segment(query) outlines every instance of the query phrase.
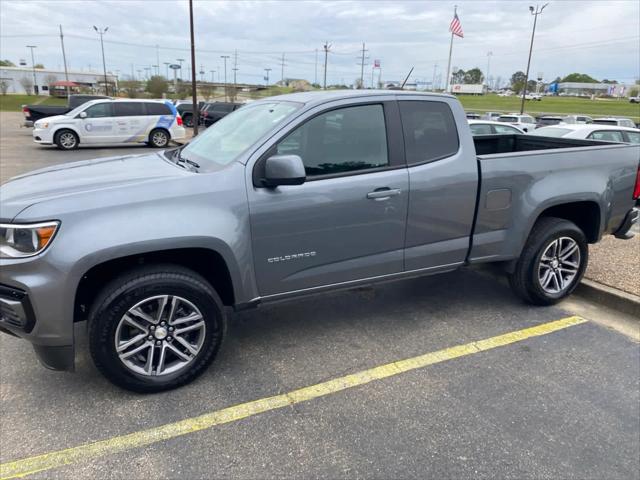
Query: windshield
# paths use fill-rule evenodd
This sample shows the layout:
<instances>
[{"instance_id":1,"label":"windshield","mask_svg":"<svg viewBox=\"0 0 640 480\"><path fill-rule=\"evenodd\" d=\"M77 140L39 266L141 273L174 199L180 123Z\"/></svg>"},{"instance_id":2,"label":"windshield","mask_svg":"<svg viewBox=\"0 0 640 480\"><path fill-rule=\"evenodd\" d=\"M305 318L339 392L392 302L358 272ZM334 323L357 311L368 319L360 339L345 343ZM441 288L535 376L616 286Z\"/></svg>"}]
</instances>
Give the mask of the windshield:
<instances>
[{"instance_id":1,"label":"windshield","mask_svg":"<svg viewBox=\"0 0 640 480\"><path fill-rule=\"evenodd\" d=\"M299 108L301 104L278 102L273 102L245 106L226 116L214 124L184 147L180 153L181 158L200 164L205 170L215 169L219 167L228 165L255 143L259 138L272 129L293 112Z\"/></svg>"},{"instance_id":2,"label":"windshield","mask_svg":"<svg viewBox=\"0 0 640 480\"><path fill-rule=\"evenodd\" d=\"M535 130L529 134L535 135L551 137L562 137L573 130L569 129L552 127L545 127Z\"/></svg>"},{"instance_id":3,"label":"windshield","mask_svg":"<svg viewBox=\"0 0 640 480\"><path fill-rule=\"evenodd\" d=\"M516 123L518 122L518 118L516 117L506 116L502 116L498 118L499 123L500 122L505 122L509 123L513 122Z\"/></svg>"}]
</instances>

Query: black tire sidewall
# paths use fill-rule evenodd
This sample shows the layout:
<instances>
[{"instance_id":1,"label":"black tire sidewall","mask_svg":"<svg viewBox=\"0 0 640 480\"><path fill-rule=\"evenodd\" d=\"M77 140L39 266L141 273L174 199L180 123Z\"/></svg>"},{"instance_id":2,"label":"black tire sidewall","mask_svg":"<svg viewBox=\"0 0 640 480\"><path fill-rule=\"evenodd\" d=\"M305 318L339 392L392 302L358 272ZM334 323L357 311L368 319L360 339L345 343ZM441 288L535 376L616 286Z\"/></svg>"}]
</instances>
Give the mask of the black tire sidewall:
<instances>
[{"instance_id":1,"label":"black tire sidewall","mask_svg":"<svg viewBox=\"0 0 640 480\"><path fill-rule=\"evenodd\" d=\"M183 122L186 127L193 127L193 115L188 115L183 117Z\"/></svg>"},{"instance_id":2,"label":"black tire sidewall","mask_svg":"<svg viewBox=\"0 0 640 480\"><path fill-rule=\"evenodd\" d=\"M170 138L169 134L165 131L161 129L154 129L149 135L149 142L153 147L158 148L164 148L168 147L170 139ZM157 145L154 140L153 138L156 133L160 133L164 134L166 138L166 142L162 145Z\"/></svg>"},{"instance_id":3,"label":"black tire sidewall","mask_svg":"<svg viewBox=\"0 0 640 480\"><path fill-rule=\"evenodd\" d=\"M527 288L531 297L536 303L549 304L554 304L571 294L579 284L585 272L588 262L588 245L584 234L577 226L567 221L557 223L551 227L539 237L531 249L535 254L531 255L527 262L526 279ZM573 239L577 244L580 250L580 264L577 274L569 288L555 294L549 293L543 290L540 284L538 274L538 268L540 260L547 246L554 240L561 237L568 237Z\"/></svg>"},{"instance_id":4,"label":"black tire sidewall","mask_svg":"<svg viewBox=\"0 0 640 480\"><path fill-rule=\"evenodd\" d=\"M178 387L190 382L202 373L214 359L221 345L225 329L225 318L222 303L213 289L199 279L178 273L163 273L141 276L118 288L118 282L114 282L101 303L90 316L89 333L90 350L96 367L113 383L125 389L145 393L162 391ZM205 339L201 350L186 369L158 377L141 375L128 369L121 361L116 353L114 339L118 323L127 310L140 301L153 296L166 294L181 296L196 305L202 314L206 327Z\"/></svg>"}]
</instances>

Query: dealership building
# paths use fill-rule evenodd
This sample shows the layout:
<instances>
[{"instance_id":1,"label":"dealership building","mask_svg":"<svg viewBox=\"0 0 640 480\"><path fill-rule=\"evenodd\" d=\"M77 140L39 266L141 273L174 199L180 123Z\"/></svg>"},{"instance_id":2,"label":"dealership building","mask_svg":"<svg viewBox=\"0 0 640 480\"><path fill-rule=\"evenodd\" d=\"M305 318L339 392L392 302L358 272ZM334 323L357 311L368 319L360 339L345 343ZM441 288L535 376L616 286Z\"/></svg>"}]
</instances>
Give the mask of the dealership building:
<instances>
[{"instance_id":1,"label":"dealership building","mask_svg":"<svg viewBox=\"0 0 640 480\"><path fill-rule=\"evenodd\" d=\"M6 67L2 66L0 69L0 81L5 82L6 90L6 94L27 94L27 89L33 90L30 86L34 84L34 69L25 67ZM93 93L97 93L104 92L104 74L100 72L88 72L68 71L68 81L76 85L73 89L79 91L89 91ZM35 69L35 91L40 95L50 95L50 86L57 83L66 81L65 71L61 70L45 69ZM107 81L110 87L117 87L117 76L107 72Z\"/></svg>"}]
</instances>

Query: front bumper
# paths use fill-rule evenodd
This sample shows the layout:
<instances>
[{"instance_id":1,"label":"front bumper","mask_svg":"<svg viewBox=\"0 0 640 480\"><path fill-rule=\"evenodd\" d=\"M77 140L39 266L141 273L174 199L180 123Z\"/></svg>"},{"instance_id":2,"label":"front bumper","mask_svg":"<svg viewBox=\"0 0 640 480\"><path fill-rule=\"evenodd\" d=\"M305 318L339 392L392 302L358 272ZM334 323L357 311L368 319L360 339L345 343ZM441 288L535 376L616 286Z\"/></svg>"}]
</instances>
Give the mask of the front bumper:
<instances>
[{"instance_id":1,"label":"front bumper","mask_svg":"<svg viewBox=\"0 0 640 480\"><path fill-rule=\"evenodd\" d=\"M74 301L72 294L66 286L68 281L64 272L44 259L49 255L46 251L43 256L24 259L0 259L0 332L7 333L29 341L33 346L40 362L49 369L73 371L74 367L73 305Z\"/></svg>"},{"instance_id":2,"label":"front bumper","mask_svg":"<svg viewBox=\"0 0 640 480\"><path fill-rule=\"evenodd\" d=\"M53 144L53 140L51 132L49 129L35 128L32 133L34 142L37 143L46 145Z\"/></svg>"},{"instance_id":3,"label":"front bumper","mask_svg":"<svg viewBox=\"0 0 640 480\"><path fill-rule=\"evenodd\" d=\"M615 237L619 239L629 239L633 238L635 234L632 230L634 226L640 223L640 208L632 208L627 214L622 224L619 228L614 234Z\"/></svg>"}]
</instances>

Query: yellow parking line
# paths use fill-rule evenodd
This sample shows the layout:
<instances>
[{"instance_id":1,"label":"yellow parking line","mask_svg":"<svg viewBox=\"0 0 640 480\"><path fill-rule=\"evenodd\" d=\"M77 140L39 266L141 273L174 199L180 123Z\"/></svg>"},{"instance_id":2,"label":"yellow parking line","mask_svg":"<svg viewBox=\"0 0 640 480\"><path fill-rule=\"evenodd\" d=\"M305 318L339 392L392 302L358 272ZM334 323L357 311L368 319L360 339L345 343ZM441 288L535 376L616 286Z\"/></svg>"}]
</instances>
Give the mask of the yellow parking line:
<instances>
[{"instance_id":1,"label":"yellow parking line","mask_svg":"<svg viewBox=\"0 0 640 480\"><path fill-rule=\"evenodd\" d=\"M547 334L586 322L583 318L574 316L478 341L456 346L376 367L282 394L256 400L226 408L195 417L153 428L96 442L6 463L0 465L0 476L2 480L27 476L27 475L147 445L245 418L255 415L328 395L357 386L442 362L511 344L530 338Z\"/></svg>"}]
</instances>

